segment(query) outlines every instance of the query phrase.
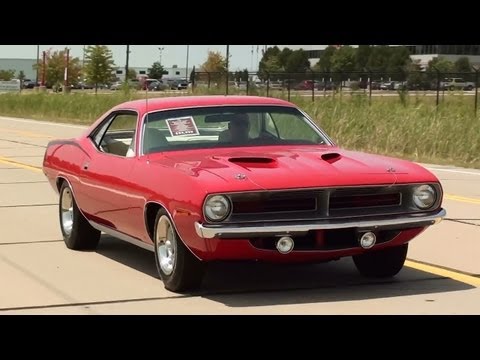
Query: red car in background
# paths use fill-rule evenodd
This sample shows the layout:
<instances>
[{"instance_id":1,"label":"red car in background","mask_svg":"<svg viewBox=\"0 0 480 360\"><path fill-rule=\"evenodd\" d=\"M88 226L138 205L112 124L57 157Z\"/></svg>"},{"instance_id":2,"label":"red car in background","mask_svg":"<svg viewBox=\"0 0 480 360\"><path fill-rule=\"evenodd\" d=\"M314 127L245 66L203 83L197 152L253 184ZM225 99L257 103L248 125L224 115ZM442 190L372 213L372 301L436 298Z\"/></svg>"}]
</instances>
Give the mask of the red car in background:
<instances>
[{"instance_id":1,"label":"red car in background","mask_svg":"<svg viewBox=\"0 0 480 360\"><path fill-rule=\"evenodd\" d=\"M54 190L59 193L59 214L60 226L67 248L77 250L96 249L103 232L153 251L159 275L168 290L179 292L200 287L207 263L218 260L255 260L282 263L322 262L352 256L359 273L365 276L392 277L403 268L409 242L430 226L440 221L446 213L442 206L442 188L438 179L423 167L405 160L340 149L306 113L292 103L280 99L248 96L187 96L132 101L120 104L105 113L78 138L53 140L46 149L43 165L44 172Z\"/></svg>"}]
</instances>

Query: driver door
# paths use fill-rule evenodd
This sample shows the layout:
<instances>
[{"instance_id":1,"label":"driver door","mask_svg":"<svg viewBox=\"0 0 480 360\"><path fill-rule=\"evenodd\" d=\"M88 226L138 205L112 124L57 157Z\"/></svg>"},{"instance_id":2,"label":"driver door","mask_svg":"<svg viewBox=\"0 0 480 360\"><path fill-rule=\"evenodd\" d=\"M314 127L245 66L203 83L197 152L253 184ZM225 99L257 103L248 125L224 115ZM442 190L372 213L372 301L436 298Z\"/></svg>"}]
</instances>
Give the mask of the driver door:
<instances>
[{"instance_id":1,"label":"driver door","mask_svg":"<svg viewBox=\"0 0 480 360\"><path fill-rule=\"evenodd\" d=\"M90 203L95 205L89 210L93 220L103 225L121 232L127 233L134 208L139 206L134 188L133 174L138 161L137 157L130 155L133 149L138 119L138 114L134 111L121 110L111 114L104 123L90 138L95 155L82 165L80 177L84 194L90 198Z\"/></svg>"}]
</instances>

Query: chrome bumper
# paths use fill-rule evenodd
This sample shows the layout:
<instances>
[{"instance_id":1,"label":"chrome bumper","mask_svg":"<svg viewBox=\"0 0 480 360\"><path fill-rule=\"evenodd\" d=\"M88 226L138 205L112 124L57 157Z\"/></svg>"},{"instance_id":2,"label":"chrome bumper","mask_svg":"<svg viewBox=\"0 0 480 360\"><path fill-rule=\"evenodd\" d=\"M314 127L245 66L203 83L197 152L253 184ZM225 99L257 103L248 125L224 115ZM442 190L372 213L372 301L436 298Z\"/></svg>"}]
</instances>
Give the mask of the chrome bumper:
<instances>
[{"instance_id":1,"label":"chrome bumper","mask_svg":"<svg viewBox=\"0 0 480 360\"><path fill-rule=\"evenodd\" d=\"M344 229L345 228L357 228L373 230L384 228L395 228L397 229L430 226L440 222L446 215L445 209L440 209L437 213L428 215L417 216L413 215L392 217L387 219L368 219L362 220L356 219L352 220L338 219L296 223L288 222L279 222L278 224L266 225L257 224L233 225L205 225L195 222L195 228L197 235L203 238L226 237L232 238L236 236L241 237L284 235L289 234L304 233L313 230Z\"/></svg>"}]
</instances>

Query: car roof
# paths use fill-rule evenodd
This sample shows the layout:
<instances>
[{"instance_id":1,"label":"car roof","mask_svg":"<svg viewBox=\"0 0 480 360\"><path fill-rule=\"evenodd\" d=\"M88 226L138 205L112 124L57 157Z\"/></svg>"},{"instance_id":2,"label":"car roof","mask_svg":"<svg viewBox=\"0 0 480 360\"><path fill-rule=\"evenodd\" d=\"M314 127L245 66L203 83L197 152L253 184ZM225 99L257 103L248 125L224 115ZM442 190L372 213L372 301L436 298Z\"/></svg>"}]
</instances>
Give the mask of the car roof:
<instances>
[{"instance_id":1,"label":"car roof","mask_svg":"<svg viewBox=\"0 0 480 360\"><path fill-rule=\"evenodd\" d=\"M135 109L142 112L148 111L165 110L165 109L191 107L214 106L245 105L277 105L295 107L295 105L287 101L275 98L255 96L247 96L209 95L204 95L202 96L180 96L170 97L152 98L147 101L144 99L125 102L118 105L113 109Z\"/></svg>"}]
</instances>

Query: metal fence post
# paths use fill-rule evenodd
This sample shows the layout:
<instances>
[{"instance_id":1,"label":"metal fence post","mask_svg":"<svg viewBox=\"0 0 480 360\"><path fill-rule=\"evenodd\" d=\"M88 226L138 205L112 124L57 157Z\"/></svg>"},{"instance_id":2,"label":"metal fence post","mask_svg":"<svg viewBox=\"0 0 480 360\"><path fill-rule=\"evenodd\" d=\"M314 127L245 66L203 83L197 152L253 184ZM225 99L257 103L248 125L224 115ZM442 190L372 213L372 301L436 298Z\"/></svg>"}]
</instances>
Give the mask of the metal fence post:
<instances>
[{"instance_id":1,"label":"metal fence post","mask_svg":"<svg viewBox=\"0 0 480 360\"><path fill-rule=\"evenodd\" d=\"M475 71L475 102L474 109L475 115L477 114L478 102L478 95L479 77L479 71L477 68Z\"/></svg>"},{"instance_id":2,"label":"metal fence post","mask_svg":"<svg viewBox=\"0 0 480 360\"><path fill-rule=\"evenodd\" d=\"M315 100L315 74L313 70L311 70L312 74L312 102L316 101Z\"/></svg>"},{"instance_id":3,"label":"metal fence post","mask_svg":"<svg viewBox=\"0 0 480 360\"><path fill-rule=\"evenodd\" d=\"M369 77L368 81L369 85L368 85L369 87L369 105L371 105L372 101L372 73L370 70L368 71Z\"/></svg>"},{"instance_id":4,"label":"metal fence post","mask_svg":"<svg viewBox=\"0 0 480 360\"><path fill-rule=\"evenodd\" d=\"M290 86L291 84L290 79L287 79L287 87L288 101L290 101Z\"/></svg>"},{"instance_id":5,"label":"metal fence post","mask_svg":"<svg viewBox=\"0 0 480 360\"><path fill-rule=\"evenodd\" d=\"M266 95L268 98L269 94L270 80L270 75L267 71L266 76L267 74L267 84Z\"/></svg>"},{"instance_id":6,"label":"metal fence post","mask_svg":"<svg viewBox=\"0 0 480 360\"><path fill-rule=\"evenodd\" d=\"M437 87L436 92L437 90L436 99L436 104L437 110L439 105L440 87L440 71L435 67L434 67L436 71L437 75Z\"/></svg>"}]
</instances>

